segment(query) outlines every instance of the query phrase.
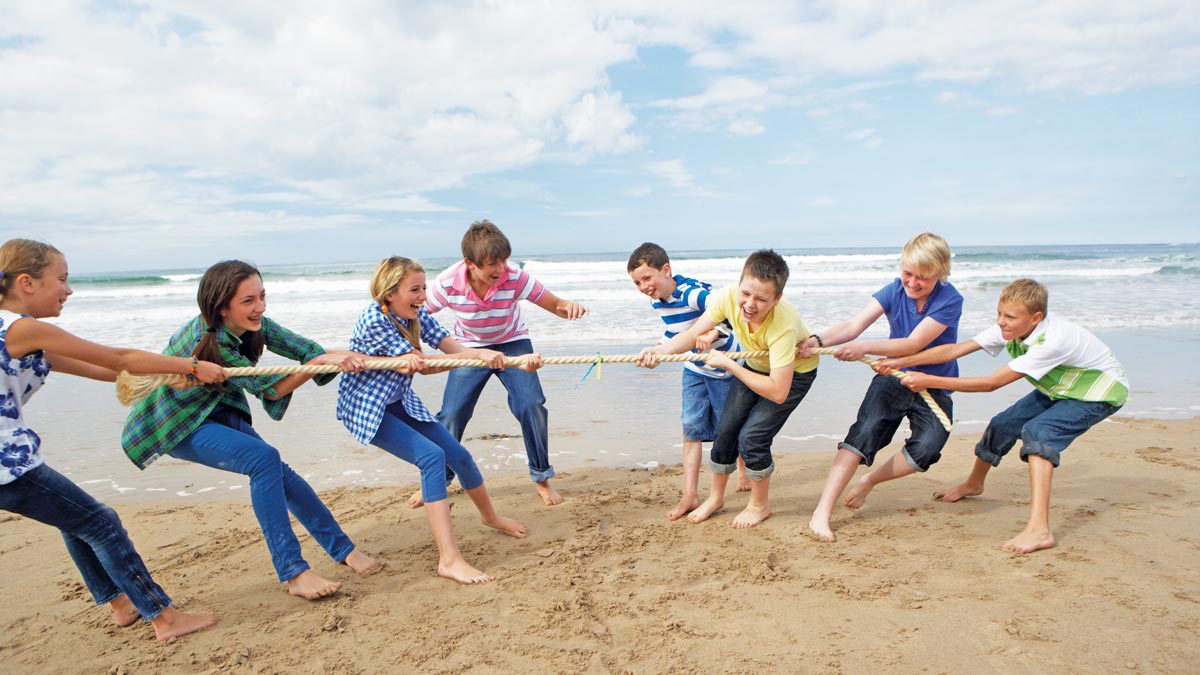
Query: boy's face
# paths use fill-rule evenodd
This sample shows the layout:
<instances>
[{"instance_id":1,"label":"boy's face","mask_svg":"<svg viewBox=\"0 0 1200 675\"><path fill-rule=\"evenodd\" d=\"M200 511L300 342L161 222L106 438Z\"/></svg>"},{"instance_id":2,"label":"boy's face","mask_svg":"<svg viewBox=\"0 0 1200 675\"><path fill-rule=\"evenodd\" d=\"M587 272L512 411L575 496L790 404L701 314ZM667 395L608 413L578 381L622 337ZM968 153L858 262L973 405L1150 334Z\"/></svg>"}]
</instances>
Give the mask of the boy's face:
<instances>
[{"instance_id":1,"label":"boy's face","mask_svg":"<svg viewBox=\"0 0 1200 675\"><path fill-rule=\"evenodd\" d=\"M666 299L674 292L676 285L671 272L670 263L665 264L661 269L652 267L647 263L643 263L629 273L635 285L640 292L656 300Z\"/></svg>"},{"instance_id":2,"label":"boy's face","mask_svg":"<svg viewBox=\"0 0 1200 675\"><path fill-rule=\"evenodd\" d=\"M910 264L901 263L900 277L905 293L908 297L918 302L927 299L935 289L938 279L933 273Z\"/></svg>"},{"instance_id":3,"label":"boy's face","mask_svg":"<svg viewBox=\"0 0 1200 675\"><path fill-rule=\"evenodd\" d=\"M996 323L1001 329L1004 340L1022 340L1028 337L1044 317L1043 312L1036 312L1031 314L1023 304L1007 302L998 302Z\"/></svg>"},{"instance_id":4,"label":"boy's face","mask_svg":"<svg viewBox=\"0 0 1200 675\"><path fill-rule=\"evenodd\" d=\"M488 258L480 266L468 259L465 261L468 269L469 278L473 285L491 288L499 284L507 273L507 259L499 260Z\"/></svg>"},{"instance_id":5,"label":"boy's face","mask_svg":"<svg viewBox=\"0 0 1200 675\"><path fill-rule=\"evenodd\" d=\"M780 300L781 294L773 281L766 281L747 275L740 280L738 288L738 301L742 314L742 318L750 324L760 324Z\"/></svg>"}]
</instances>

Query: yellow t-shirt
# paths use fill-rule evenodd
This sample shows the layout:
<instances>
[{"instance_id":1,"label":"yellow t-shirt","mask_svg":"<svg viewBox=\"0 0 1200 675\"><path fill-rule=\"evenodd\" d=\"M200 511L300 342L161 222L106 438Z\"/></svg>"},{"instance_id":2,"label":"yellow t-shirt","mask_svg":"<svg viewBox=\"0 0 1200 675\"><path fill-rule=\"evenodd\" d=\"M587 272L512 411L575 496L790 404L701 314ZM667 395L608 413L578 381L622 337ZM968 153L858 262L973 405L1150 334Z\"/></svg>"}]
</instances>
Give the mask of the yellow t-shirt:
<instances>
[{"instance_id":1,"label":"yellow t-shirt","mask_svg":"<svg viewBox=\"0 0 1200 675\"><path fill-rule=\"evenodd\" d=\"M795 373L805 373L816 369L819 362L818 356L800 360L794 358L796 345L811 335L795 307L782 298L766 317L758 331L751 332L750 327L743 317L739 305L738 290L736 286L729 286L712 293L705 315L715 323L728 321L739 344L744 351L769 350L769 357L747 359L747 366L759 372L768 373L773 369L793 364Z\"/></svg>"}]
</instances>

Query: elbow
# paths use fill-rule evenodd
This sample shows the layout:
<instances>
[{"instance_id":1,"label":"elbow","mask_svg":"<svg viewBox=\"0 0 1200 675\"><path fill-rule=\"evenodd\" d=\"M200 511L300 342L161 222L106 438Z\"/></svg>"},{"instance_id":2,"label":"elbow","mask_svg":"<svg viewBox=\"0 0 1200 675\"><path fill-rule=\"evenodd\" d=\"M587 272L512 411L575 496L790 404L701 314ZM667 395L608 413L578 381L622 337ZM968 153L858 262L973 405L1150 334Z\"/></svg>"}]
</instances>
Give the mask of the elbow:
<instances>
[{"instance_id":1,"label":"elbow","mask_svg":"<svg viewBox=\"0 0 1200 675\"><path fill-rule=\"evenodd\" d=\"M779 393L774 393L767 398L778 405L782 405L787 399L788 391L784 391Z\"/></svg>"}]
</instances>

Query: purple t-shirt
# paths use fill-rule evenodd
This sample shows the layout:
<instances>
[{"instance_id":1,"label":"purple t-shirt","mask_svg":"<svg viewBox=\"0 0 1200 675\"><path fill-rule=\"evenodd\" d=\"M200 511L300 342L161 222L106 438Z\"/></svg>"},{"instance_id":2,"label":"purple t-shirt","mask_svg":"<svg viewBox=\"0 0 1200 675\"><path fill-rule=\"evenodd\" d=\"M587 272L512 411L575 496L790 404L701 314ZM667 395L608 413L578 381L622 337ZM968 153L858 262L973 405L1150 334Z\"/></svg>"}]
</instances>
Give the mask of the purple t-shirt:
<instances>
[{"instance_id":1,"label":"purple t-shirt","mask_svg":"<svg viewBox=\"0 0 1200 675\"><path fill-rule=\"evenodd\" d=\"M882 306L888 319L891 339L908 337L923 319L928 317L945 326L945 330L927 345L926 349L945 344L954 344L958 342L957 331L962 312L963 298L953 285L944 281L938 282L925 304L922 312L917 311L915 302L905 294L901 280L898 278L878 291L873 296ZM936 376L957 377L959 373L957 361L953 360L947 363L916 366L910 369Z\"/></svg>"}]
</instances>

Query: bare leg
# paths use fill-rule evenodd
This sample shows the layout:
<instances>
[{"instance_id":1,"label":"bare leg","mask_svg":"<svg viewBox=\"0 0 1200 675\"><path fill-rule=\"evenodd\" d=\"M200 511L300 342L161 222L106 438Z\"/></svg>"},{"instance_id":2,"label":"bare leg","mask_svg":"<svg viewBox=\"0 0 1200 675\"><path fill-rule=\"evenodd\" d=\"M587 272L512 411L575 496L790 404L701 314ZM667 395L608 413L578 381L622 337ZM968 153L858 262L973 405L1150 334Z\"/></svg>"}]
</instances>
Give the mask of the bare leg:
<instances>
[{"instance_id":1,"label":"bare leg","mask_svg":"<svg viewBox=\"0 0 1200 675\"><path fill-rule=\"evenodd\" d=\"M710 493L707 499L696 509L687 516L688 521L694 524L702 522L724 507L724 494L729 478L729 474L712 473Z\"/></svg>"},{"instance_id":2,"label":"bare leg","mask_svg":"<svg viewBox=\"0 0 1200 675\"><path fill-rule=\"evenodd\" d=\"M481 485L471 490L466 491L472 500L480 514L482 522L486 525L518 539L524 538L528 533L527 527L520 521L498 515L487 491L485 485Z\"/></svg>"},{"instance_id":3,"label":"bare leg","mask_svg":"<svg viewBox=\"0 0 1200 675\"><path fill-rule=\"evenodd\" d=\"M218 616L214 613L188 613L180 611L172 607L167 607L156 617L150 620L158 640L165 641L204 629L216 623Z\"/></svg>"},{"instance_id":4,"label":"bare leg","mask_svg":"<svg viewBox=\"0 0 1200 675\"><path fill-rule=\"evenodd\" d=\"M314 600L334 594L342 587L341 582L326 580L309 569L292 578L286 582L289 594L310 600Z\"/></svg>"},{"instance_id":5,"label":"bare leg","mask_svg":"<svg viewBox=\"0 0 1200 675\"><path fill-rule=\"evenodd\" d=\"M475 568L466 562L459 549L453 532L449 502L443 499L425 505L439 554L437 573L442 576L466 584L472 584L493 581L494 577Z\"/></svg>"},{"instance_id":6,"label":"bare leg","mask_svg":"<svg viewBox=\"0 0 1200 675\"><path fill-rule=\"evenodd\" d=\"M744 529L754 527L770 517L769 499L770 475L759 480L751 482L751 497L745 509L731 522L731 527L738 529Z\"/></svg>"},{"instance_id":7,"label":"bare leg","mask_svg":"<svg viewBox=\"0 0 1200 675\"><path fill-rule=\"evenodd\" d=\"M554 506L563 503L563 497L551 487L548 480L541 482L534 482L535 488L543 500L545 505L550 506Z\"/></svg>"},{"instance_id":8,"label":"bare leg","mask_svg":"<svg viewBox=\"0 0 1200 675\"><path fill-rule=\"evenodd\" d=\"M751 491L753 482L748 477L746 473L746 468L744 459L739 456L737 461L738 467L737 471L738 477L736 491L741 492Z\"/></svg>"},{"instance_id":9,"label":"bare leg","mask_svg":"<svg viewBox=\"0 0 1200 675\"><path fill-rule=\"evenodd\" d=\"M1051 462L1040 456L1028 455L1031 495L1030 515L1025 529L1019 534L1006 542L1002 548L1009 551L1023 554L1053 547L1056 543L1049 525L1049 506L1051 486L1054 467Z\"/></svg>"},{"instance_id":10,"label":"bare leg","mask_svg":"<svg viewBox=\"0 0 1200 675\"><path fill-rule=\"evenodd\" d=\"M382 568L382 564L378 561L361 552L359 549L355 548L342 562L347 565L356 573L365 576L370 575L378 571Z\"/></svg>"},{"instance_id":11,"label":"bare leg","mask_svg":"<svg viewBox=\"0 0 1200 675\"><path fill-rule=\"evenodd\" d=\"M698 497L698 485L702 452L702 443L698 441L683 440L684 492L677 505L665 515L667 519L673 521L678 519L687 513L697 508L700 504Z\"/></svg>"},{"instance_id":12,"label":"bare leg","mask_svg":"<svg viewBox=\"0 0 1200 675\"><path fill-rule=\"evenodd\" d=\"M127 595L123 594L111 600L109 604L115 624L121 627L129 626L135 623L140 618L140 614L129 599Z\"/></svg>"},{"instance_id":13,"label":"bare leg","mask_svg":"<svg viewBox=\"0 0 1200 675\"><path fill-rule=\"evenodd\" d=\"M831 515L837 500L854 475L862 461L859 455L839 447L823 488L821 496L808 525L808 529L812 536L820 541L827 542L837 541L830 524Z\"/></svg>"},{"instance_id":14,"label":"bare leg","mask_svg":"<svg viewBox=\"0 0 1200 675\"><path fill-rule=\"evenodd\" d=\"M986 477L992 465L976 457L973 467L968 477L959 485L948 490L933 493L934 501L955 502L965 497L976 496L982 494Z\"/></svg>"},{"instance_id":15,"label":"bare leg","mask_svg":"<svg viewBox=\"0 0 1200 675\"><path fill-rule=\"evenodd\" d=\"M908 462L903 453L897 453L890 460L864 476L851 488L843 503L847 507L853 509L861 508L864 504L867 496L873 488L878 484L913 474L916 470Z\"/></svg>"}]
</instances>

